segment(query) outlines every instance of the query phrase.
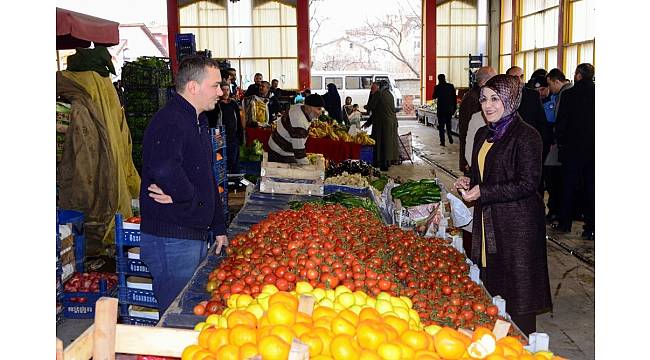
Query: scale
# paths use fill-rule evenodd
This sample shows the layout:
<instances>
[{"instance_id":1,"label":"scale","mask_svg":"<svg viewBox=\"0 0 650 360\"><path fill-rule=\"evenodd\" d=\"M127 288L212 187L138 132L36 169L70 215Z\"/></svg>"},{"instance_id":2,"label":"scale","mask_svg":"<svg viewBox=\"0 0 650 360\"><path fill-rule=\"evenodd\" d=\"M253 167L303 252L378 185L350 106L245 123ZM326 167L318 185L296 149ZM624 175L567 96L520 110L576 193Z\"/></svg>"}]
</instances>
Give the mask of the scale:
<instances>
[{"instance_id":1,"label":"scale","mask_svg":"<svg viewBox=\"0 0 650 360\"><path fill-rule=\"evenodd\" d=\"M472 88L476 83L476 73L483 65L483 55L481 52L481 54L477 56L470 54L469 55L469 66L468 70L469 74L469 87Z\"/></svg>"}]
</instances>

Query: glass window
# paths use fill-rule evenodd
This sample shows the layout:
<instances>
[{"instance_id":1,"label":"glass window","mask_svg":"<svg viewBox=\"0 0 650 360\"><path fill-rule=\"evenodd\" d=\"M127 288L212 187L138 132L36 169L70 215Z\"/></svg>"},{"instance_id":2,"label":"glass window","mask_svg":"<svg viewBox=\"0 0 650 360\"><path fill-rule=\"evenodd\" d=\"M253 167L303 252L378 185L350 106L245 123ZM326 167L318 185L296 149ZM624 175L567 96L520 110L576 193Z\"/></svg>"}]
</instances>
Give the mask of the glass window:
<instances>
[{"instance_id":1,"label":"glass window","mask_svg":"<svg viewBox=\"0 0 650 360\"><path fill-rule=\"evenodd\" d=\"M512 1L506 0L502 0L501 3L501 21L504 22L511 21L512 19Z\"/></svg>"},{"instance_id":2,"label":"glass window","mask_svg":"<svg viewBox=\"0 0 650 360\"><path fill-rule=\"evenodd\" d=\"M565 48L565 65L564 72L567 78L571 78L578 64L578 45L574 45Z\"/></svg>"},{"instance_id":3,"label":"glass window","mask_svg":"<svg viewBox=\"0 0 650 360\"><path fill-rule=\"evenodd\" d=\"M342 89L343 87L343 78L341 77L325 77L325 85L332 83L333 83L336 85L337 89Z\"/></svg>"},{"instance_id":4,"label":"glass window","mask_svg":"<svg viewBox=\"0 0 650 360\"><path fill-rule=\"evenodd\" d=\"M278 86L282 89L298 89L298 73L297 75L298 68L297 59L270 59L270 74L268 79L278 79L279 84Z\"/></svg>"},{"instance_id":5,"label":"glass window","mask_svg":"<svg viewBox=\"0 0 650 360\"><path fill-rule=\"evenodd\" d=\"M345 79L345 89L361 89L361 78L358 76L346 76Z\"/></svg>"},{"instance_id":6,"label":"glass window","mask_svg":"<svg viewBox=\"0 0 650 360\"><path fill-rule=\"evenodd\" d=\"M595 11L594 0L578 0L570 3L570 9L572 22L571 27L571 35L570 42L579 42L594 39L595 36L594 29Z\"/></svg>"},{"instance_id":7,"label":"glass window","mask_svg":"<svg viewBox=\"0 0 650 360\"><path fill-rule=\"evenodd\" d=\"M511 67L511 55L503 55L505 56L500 56L500 64L499 73L501 74L505 74L506 70Z\"/></svg>"},{"instance_id":8,"label":"glass window","mask_svg":"<svg viewBox=\"0 0 650 360\"><path fill-rule=\"evenodd\" d=\"M363 89L370 89L373 82L372 77L373 76L362 76L361 79L361 85Z\"/></svg>"},{"instance_id":9,"label":"glass window","mask_svg":"<svg viewBox=\"0 0 650 360\"><path fill-rule=\"evenodd\" d=\"M582 63L589 63L593 64L594 62L594 43L585 43L580 46L580 53L579 62Z\"/></svg>"},{"instance_id":10,"label":"glass window","mask_svg":"<svg viewBox=\"0 0 650 360\"><path fill-rule=\"evenodd\" d=\"M323 89L322 76L311 76L311 89L314 90L321 90Z\"/></svg>"},{"instance_id":11,"label":"glass window","mask_svg":"<svg viewBox=\"0 0 650 360\"><path fill-rule=\"evenodd\" d=\"M179 8L179 13L180 25L189 27L200 26L204 26L225 25L228 21L228 4L227 0L216 0L208 1L202 0Z\"/></svg>"},{"instance_id":12,"label":"glass window","mask_svg":"<svg viewBox=\"0 0 650 360\"><path fill-rule=\"evenodd\" d=\"M556 68L558 67L557 60L557 48L550 48L549 50L548 48L547 56L546 69L550 71L551 69Z\"/></svg>"}]
</instances>

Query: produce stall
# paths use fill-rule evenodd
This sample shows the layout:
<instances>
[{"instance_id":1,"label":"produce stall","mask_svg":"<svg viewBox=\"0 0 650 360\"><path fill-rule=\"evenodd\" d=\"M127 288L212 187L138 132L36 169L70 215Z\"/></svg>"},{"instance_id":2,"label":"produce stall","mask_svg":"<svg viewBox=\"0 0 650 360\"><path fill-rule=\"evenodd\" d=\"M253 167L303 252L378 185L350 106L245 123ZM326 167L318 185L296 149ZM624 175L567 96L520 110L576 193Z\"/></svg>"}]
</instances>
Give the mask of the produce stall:
<instances>
[{"instance_id":1,"label":"produce stall","mask_svg":"<svg viewBox=\"0 0 650 360\"><path fill-rule=\"evenodd\" d=\"M436 113L435 107L424 105L416 109L416 116L419 122L427 126L433 126L438 127L438 119ZM451 118L451 124L452 132L459 135L459 121L457 113Z\"/></svg>"}]
</instances>

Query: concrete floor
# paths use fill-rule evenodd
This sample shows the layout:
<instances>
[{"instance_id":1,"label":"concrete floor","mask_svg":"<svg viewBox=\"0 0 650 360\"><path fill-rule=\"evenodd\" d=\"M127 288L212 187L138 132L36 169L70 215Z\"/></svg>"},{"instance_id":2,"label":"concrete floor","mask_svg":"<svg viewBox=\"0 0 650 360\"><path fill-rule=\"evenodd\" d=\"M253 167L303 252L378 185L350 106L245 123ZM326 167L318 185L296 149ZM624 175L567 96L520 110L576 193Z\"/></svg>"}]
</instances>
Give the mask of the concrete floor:
<instances>
[{"instance_id":1,"label":"concrete floor","mask_svg":"<svg viewBox=\"0 0 650 360\"><path fill-rule=\"evenodd\" d=\"M554 307L553 312L538 316L538 331L548 333L550 337L550 348L559 355L574 360L595 359L594 335L595 331L595 276L594 267L575 257L570 251L594 263L594 242L580 240L581 223L575 223L571 234L563 235L554 234L549 226L546 233L553 238L547 246L550 281ZM399 134L411 132L413 136L414 157L413 164L407 161L400 165L391 167L388 174L395 177L418 179L435 175L451 190L455 175L459 176L458 163L458 140L455 136L455 142L444 147L439 146L438 130L432 127L427 127L412 119L403 119L399 120ZM65 320L57 328L57 336L63 340L65 345L69 344L91 324L93 320Z\"/></svg>"}]
</instances>

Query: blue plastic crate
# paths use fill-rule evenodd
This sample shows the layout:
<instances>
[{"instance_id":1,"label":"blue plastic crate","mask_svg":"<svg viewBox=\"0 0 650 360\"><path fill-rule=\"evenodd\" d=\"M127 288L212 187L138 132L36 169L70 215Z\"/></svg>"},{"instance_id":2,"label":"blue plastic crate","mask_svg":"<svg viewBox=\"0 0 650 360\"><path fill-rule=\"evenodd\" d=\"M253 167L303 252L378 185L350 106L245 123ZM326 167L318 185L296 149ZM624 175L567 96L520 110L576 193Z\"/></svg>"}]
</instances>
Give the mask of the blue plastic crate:
<instances>
[{"instance_id":1,"label":"blue plastic crate","mask_svg":"<svg viewBox=\"0 0 650 360\"><path fill-rule=\"evenodd\" d=\"M175 39L176 43L179 43L195 42L195 34L191 33L177 33Z\"/></svg>"},{"instance_id":2,"label":"blue plastic crate","mask_svg":"<svg viewBox=\"0 0 650 360\"><path fill-rule=\"evenodd\" d=\"M62 301L63 305L63 316L67 319L85 319L94 318L95 310L95 304L98 299L105 296L114 297L117 295L117 288L116 286L110 289L106 289L106 281L102 280L100 283L100 292L95 293L89 292L85 292L63 293ZM84 303L78 302L73 302L72 298L85 298L87 299Z\"/></svg>"},{"instance_id":3,"label":"blue plastic crate","mask_svg":"<svg viewBox=\"0 0 650 360\"><path fill-rule=\"evenodd\" d=\"M153 291L149 290L135 289L120 285L119 287L118 296L120 303L138 305L147 307L158 308L158 304Z\"/></svg>"},{"instance_id":4,"label":"blue plastic crate","mask_svg":"<svg viewBox=\"0 0 650 360\"><path fill-rule=\"evenodd\" d=\"M116 257L116 267L117 271L121 276L122 274L129 275L151 277L150 271L145 263L140 260L136 259L130 259L123 257Z\"/></svg>"},{"instance_id":5,"label":"blue plastic crate","mask_svg":"<svg viewBox=\"0 0 650 360\"><path fill-rule=\"evenodd\" d=\"M115 243L118 248L118 255L121 255L120 250L122 246L140 246L141 240L140 236L141 234L139 229L127 229L123 227L123 219L122 215L118 213L115 217L115 222L116 226L115 237L116 235Z\"/></svg>"},{"instance_id":6,"label":"blue plastic crate","mask_svg":"<svg viewBox=\"0 0 650 360\"><path fill-rule=\"evenodd\" d=\"M368 195L369 188L367 187L363 188L340 185L326 184L324 186L324 194L326 195L331 194L337 192L342 192L351 194L359 196L364 196Z\"/></svg>"},{"instance_id":7,"label":"blue plastic crate","mask_svg":"<svg viewBox=\"0 0 650 360\"><path fill-rule=\"evenodd\" d=\"M371 164L373 163L374 149L372 145L363 145L362 147L361 145L360 156L360 160L362 160L366 162Z\"/></svg>"},{"instance_id":8,"label":"blue plastic crate","mask_svg":"<svg viewBox=\"0 0 650 360\"><path fill-rule=\"evenodd\" d=\"M145 318L131 316L125 315L127 316L121 315L120 316L120 323L125 324L143 326L150 326L152 327L157 325L158 321L159 320L156 320Z\"/></svg>"},{"instance_id":9,"label":"blue plastic crate","mask_svg":"<svg viewBox=\"0 0 650 360\"><path fill-rule=\"evenodd\" d=\"M225 126L217 126L214 128L210 129L211 133L211 137L212 141L213 151L219 150L221 149L225 149L227 145L226 140ZM225 152L221 154L225 157Z\"/></svg>"}]
</instances>

